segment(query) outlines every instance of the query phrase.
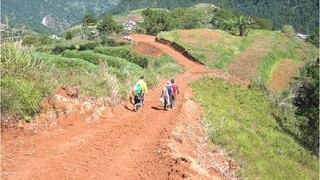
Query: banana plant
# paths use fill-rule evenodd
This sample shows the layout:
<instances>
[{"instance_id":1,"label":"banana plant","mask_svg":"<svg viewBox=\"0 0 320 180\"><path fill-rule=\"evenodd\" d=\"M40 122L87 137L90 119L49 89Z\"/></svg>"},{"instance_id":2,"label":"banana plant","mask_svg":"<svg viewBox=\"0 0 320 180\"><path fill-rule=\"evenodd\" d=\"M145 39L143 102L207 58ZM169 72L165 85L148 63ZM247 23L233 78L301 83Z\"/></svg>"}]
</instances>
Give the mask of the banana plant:
<instances>
[{"instance_id":1,"label":"banana plant","mask_svg":"<svg viewBox=\"0 0 320 180\"><path fill-rule=\"evenodd\" d=\"M247 36L249 32L254 25L253 20L251 17L246 17L242 15L240 15L235 25L236 25L236 26L239 30L239 36Z\"/></svg>"}]
</instances>

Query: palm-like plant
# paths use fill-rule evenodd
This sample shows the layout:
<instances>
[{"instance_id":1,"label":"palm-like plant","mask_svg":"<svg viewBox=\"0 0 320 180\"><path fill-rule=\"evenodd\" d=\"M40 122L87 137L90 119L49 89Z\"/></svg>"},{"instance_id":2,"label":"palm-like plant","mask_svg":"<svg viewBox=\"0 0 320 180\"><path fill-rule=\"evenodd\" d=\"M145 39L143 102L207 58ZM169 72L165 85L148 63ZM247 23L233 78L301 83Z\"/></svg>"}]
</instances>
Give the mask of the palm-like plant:
<instances>
[{"instance_id":1,"label":"palm-like plant","mask_svg":"<svg viewBox=\"0 0 320 180\"><path fill-rule=\"evenodd\" d=\"M247 36L248 32L250 31L254 24L253 21L254 20L250 17L246 17L242 15L240 15L235 25L236 25L237 28L239 28L239 35L242 36Z\"/></svg>"}]
</instances>

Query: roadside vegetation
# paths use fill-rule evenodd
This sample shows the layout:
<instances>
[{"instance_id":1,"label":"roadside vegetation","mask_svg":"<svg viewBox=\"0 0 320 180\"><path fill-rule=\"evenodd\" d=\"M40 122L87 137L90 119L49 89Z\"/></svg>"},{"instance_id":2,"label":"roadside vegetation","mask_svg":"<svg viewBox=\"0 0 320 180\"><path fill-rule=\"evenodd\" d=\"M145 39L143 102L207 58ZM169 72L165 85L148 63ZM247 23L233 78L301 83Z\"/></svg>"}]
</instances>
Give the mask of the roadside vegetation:
<instances>
[{"instance_id":1,"label":"roadside vegetation","mask_svg":"<svg viewBox=\"0 0 320 180\"><path fill-rule=\"evenodd\" d=\"M317 179L319 166L318 158L314 156L300 144L299 144L295 138L288 134L280 119L288 117L281 115L282 110L276 106L270 106L272 103L257 86L250 89L243 89L242 87L234 86L220 80L209 78L204 78L201 80L190 83L195 93L195 100L200 103L205 110L204 120L207 125L206 131L214 145L212 148L222 148L228 151L237 162L240 167L238 174L239 178L260 179Z\"/></svg>"},{"instance_id":2,"label":"roadside vegetation","mask_svg":"<svg viewBox=\"0 0 320 180\"><path fill-rule=\"evenodd\" d=\"M148 86L152 87L157 84L160 79L165 78L184 71L169 55L162 55L154 60L148 56L139 55L133 51L133 44L113 44L117 41L111 41L112 47L100 40L95 42L86 43L82 44L78 42L69 42L66 46L65 43L57 44L48 48L34 48L31 50L16 43L8 42L2 44L1 53L1 111L3 115L7 115L14 116L18 118L31 117L40 111L40 103L42 99L50 94L56 87L63 86L70 86L78 89L83 95L90 96L109 97L114 86L118 91L116 97L121 100L127 98L129 87L139 79L139 76L144 75Z\"/></svg>"}]
</instances>

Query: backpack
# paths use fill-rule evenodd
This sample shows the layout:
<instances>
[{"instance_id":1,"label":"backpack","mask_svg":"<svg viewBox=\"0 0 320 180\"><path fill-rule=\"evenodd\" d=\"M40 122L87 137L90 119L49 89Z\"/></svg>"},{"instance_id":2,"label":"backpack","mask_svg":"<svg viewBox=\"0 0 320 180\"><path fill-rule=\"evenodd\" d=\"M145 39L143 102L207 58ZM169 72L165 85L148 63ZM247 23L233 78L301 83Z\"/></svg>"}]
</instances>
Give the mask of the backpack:
<instances>
[{"instance_id":1,"label":"backpack","mask_svg":"<svg viewBox=\"0 0 320 180\"><path fill-rule=\"evenodd\" d=\"M139 96L140 96L141 92L141 86L140 85L136 85L135 87L136 91L136 95Z\"/></svg>"},{"instance_id":2,"label":"backpack","mask_svg":"<svg viewBox=\"0 0 320 180\"><path fill-rule=\"evenodd\" d=\"M167 85L166 87L168 92L168 95L171 96L172 96L172 90L171 85Z\"/></svg>"}]
</instances>

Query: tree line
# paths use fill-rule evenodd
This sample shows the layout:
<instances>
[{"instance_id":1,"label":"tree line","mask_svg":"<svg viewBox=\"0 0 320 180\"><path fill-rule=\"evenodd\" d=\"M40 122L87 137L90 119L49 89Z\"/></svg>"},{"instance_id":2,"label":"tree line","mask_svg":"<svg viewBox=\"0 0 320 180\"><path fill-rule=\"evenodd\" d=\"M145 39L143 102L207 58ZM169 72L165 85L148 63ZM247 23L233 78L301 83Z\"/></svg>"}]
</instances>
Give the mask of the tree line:
<instances>
[{"instance_id":1,"label":"tree line","mask_svg":"<svg viewBox=\"0 0 320 180\"><path fill-rule=\"evenodd\" d=\"M258 0L249 1L239 0L176 0L172 1L166 0L150 0L146 1L136 0L121 0L116 7L114 7L111 13L115 14L129 11L134 9L138 9L148 7L156 7L168 9L173 9L177 7L189 7L196 4L201 3L211 3L221 8L226 9L230 9L236 12L242 12L249 16L254 17L260 17L272 20L273 21L272 28L274 30L280 30L282 26L286 25L290 25L294 27L297 31L302 33L311 34L319 29L319 17L318 13L319 7L319 0L294 0L280 1Z\"/></svg>"}]
</instances>

